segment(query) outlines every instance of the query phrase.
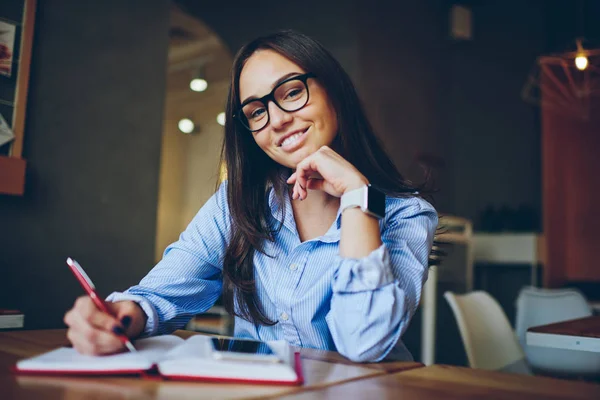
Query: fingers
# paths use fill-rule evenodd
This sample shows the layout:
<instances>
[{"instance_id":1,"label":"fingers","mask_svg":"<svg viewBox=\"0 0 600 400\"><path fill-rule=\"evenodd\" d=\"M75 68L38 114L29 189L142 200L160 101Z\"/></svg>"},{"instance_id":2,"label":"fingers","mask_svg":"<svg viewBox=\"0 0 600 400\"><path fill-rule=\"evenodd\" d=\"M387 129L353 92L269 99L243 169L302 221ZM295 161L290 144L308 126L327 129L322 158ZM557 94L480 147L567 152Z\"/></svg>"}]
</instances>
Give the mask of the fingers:
<instances>
[{"instance_id":1,"label":"fingers","mask_svg":"<svg viewBox=\"0 0 600 400\"><path fill-rule=\"evenodd\" d=\"M347 187L354 185L354 181L361 181L366 180L355 167L334 151L326 146L324 146L297 164L295 172L289 177L287 182L294 185L292 193L292 200L298 199L302 200L306 198L308 194L308 190L317 190L324 191L333 196L340 197L345 191Z\"/></svg>"},{"instance_id":2,"label":"fingers","mask_svg":"<svg viewBox=\"0 0 600 400\"><path fill-rule=\"evenodd\" d=\"M85 296L77 299L75 306L78 315L95 328L110 332L114 330L118 331L119 327L123 333L123 328L120 322L114 317L106 313L99 310L89 297ZM111 303L107 303L107 307L111 308Z\"/></svg>"},{"instance_id":3,"label":"fingers","mask_svg":"<svg viewBox=\"0 0 600 400\"><path fill-rule=\"evenodd\" d=\"M128 337L135 337L141 334L146 324L146 314L136 302L130 301L119 301L121 302L109 303L107 304L111 310L123 327Z\"/></svg>"},{"instance_id":4,"label":"fingers","mask_svg":"<svg viewBox=\"0 0 600 400\"><path fill-rule=\"evenodd\" d=\"M77 314L72 320L74 324L67 332L67 337L75 349L82 354L89 355L96 355L116 353L123 350L123 345L114 333L95 328Z\"/></svg>"},{"instance_id":5,"label":"fingers","mask_svg":"<svg viewBox=\"0 0 600 400\"><path fill-rule=\"evenodd\" d=\"M324 179L314 178L310 178L307 182L307 189L314 190L318 190L323 191L324 189L325 180Z\"/></svg>"},{"instance_id":6,"label":"fingers","mask_svg":"<svg viewBox=\"0 0 600 400\"><path fill-rule=\"evenodd\" d=\"M295 183L292 199L298 198L302 200L306 198L308 194L308 189L315 190L323 190L324 186L323 184L324 178L321 169L325 172L329 166L330 168L330 154L333 151L326 146L323 146L316 152L307 157L296 166L296 172L290 176L288 183ZM316 182L310 182L314 180Z\"/></svg>"},{"instance_id":7,"label":"fingers","mask_svg":"<svg viewBox=\"0 0 600 400\"><path fill-rule=\"evenodd\" d=\"M294 200L299 197L299 184L297 180L297 172L295 172L287 179L287 183L290 184L294 185L294 186L292 190L292 199Z\"/></svg>"},{"instance_id":8,"label":"fingers","mask_svg":"<svg viewBox=\"0 0 600 400\"><path fill-rule=\"evenodd\" d=\"M73 308L65 314L64 321L68 326L67 338L70 340L76 350L83 354L94 355L113 353L123 350L123 344L117 335L123 334L125 330L121 322L115 318L97 309L97 308L89 297L84 296L77 299ZM108 303L108 307L114 307L114 304Z\"/></svg>"},{"instance_id":9,"label":"fingers","mask_svg":"<svg viewBox=\"0 0 600 400\"><path fill-rule=\"evenodd\" d=\"M290 184L295 184L296 182L296 172L295 172L288 178L287 183Z\"/></svg>"},{"instance_id":10,"label":"fingers","mask_svg":"<svg viewBox=\"0 0 600 400\"><path fill-rule=\"evenodd\" d=\"M297 165L296 171L294 174L295 183L294 190L293 199L299 198L301 200L305 199L308 195L307 188L308 190L309 180L313 177L321 178L319 171L319 162L320 152L316 152L303 160Z\"/></svg>"},{"instance_id":11,"label":"fingers","mask_svg":"<svg viewBox=\"0 0 600 400\"><path fill-rule=\"evenodd\" d=\"M307 189L307 187L303 187L299 182L300 181L296 181L296 182L293 189L292 198L294 200L298 199L302 200L306 198L308 193L306 189Z\"/></svg>"}]
</instances>

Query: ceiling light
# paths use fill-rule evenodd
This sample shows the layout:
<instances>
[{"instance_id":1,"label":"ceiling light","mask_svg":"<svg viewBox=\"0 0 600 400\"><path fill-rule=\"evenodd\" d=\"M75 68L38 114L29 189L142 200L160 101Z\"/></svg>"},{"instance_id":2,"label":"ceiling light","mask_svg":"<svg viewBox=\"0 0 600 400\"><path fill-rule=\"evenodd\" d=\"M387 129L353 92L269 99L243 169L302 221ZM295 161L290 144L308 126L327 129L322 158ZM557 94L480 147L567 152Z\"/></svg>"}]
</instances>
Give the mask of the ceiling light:
<instances>
[{"instance_id":1,"label":"ceiling light","mask_svg":"<svg viewBox=\"0 0 600 400\"><path fill-rule=\"evenodd\" d=\"M200 67L197 72L192 78L190 82L190 89L193 91L198 92L202 92L206 90L208 86L208 82L205 75L204 68Z\"/></svg>"},{"instance_id":2,"label":"ceiling light","mask_svg":"<svg viewBox=\"0 0 600 400\"><path fill-rule=\"evenodd\" d=\"M218 123L222 126L224 126L226 118L225 119L225 114L226 113L222 112L218 114L216 119Z\"/></svg>"},{"instance_id":3,"label":"ceiling light","mask_svg":"<svg viewBox=\"0 0 600 400\"><path fill-rule=\"evenodd\" d=\"M190 89L193 91L198 92L202 92L206 90L208 86L208 82L205 79L201 78L195 78L190 81Z\"/></svg>"},{"instance_id":4,"label":"ceiling light","mask_svg":"<svg viewBox=\"0 0 600 400\"><path fill-rule=\"evenodd\" d=\"M577 39L576 43L577 45L577 54L575 60L575 64L578 69L582 71L586 69L588 65L588 59L582 45L582 39Z\"/></svg>"},{"instance_id":5,"label":"ceiling light","mask_svg":"<svg viewBox=\"0 0 600 400\"><path fill-rule=\"evenodd\" d=\"M196 127L194 123L191 119L187 118L183 118L185 119L181 119L178 123L178 127L180 131L186 134L189 134L195 131Z\"/></svg>"},{"instance_id":6,"label":"ceiling light","mask_svg":"<svg viewBox=\"0 0 600 400\"><path fill-rule=\"evenodd\" d=\"M586 56L584 55L578 55L575 59L575 64L578 69L583 71L584 70L587 68L588 64L588 60Z\"/></svg>"}]
</instances>

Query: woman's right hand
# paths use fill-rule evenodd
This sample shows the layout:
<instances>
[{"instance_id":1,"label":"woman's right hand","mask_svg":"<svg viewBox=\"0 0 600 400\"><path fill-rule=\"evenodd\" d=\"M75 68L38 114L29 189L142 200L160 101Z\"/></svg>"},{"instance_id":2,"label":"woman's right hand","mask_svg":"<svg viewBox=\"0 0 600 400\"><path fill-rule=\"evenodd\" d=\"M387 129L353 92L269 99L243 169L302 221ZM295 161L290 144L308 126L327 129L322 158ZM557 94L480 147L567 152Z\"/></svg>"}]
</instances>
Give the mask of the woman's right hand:
<instances>
[{"instance_id":1,"label":"woman's right hand","mask_svg":"<svg viewBox=\"0 0 600 400\"><path fill-rule=\"evenodd\" d=\"M106 302L107 306L116 317L106 314L97 308L89 296L82 296L77 299L72 309L65 314L64 321L68 328L67 337L75 349L82 354L91 355L96 355L116 353L122 351L125 347L116 335L123 332L132 339L142 333L146 322L146 315L139 305L132 301Z\"/></svg>"}]
</instances>

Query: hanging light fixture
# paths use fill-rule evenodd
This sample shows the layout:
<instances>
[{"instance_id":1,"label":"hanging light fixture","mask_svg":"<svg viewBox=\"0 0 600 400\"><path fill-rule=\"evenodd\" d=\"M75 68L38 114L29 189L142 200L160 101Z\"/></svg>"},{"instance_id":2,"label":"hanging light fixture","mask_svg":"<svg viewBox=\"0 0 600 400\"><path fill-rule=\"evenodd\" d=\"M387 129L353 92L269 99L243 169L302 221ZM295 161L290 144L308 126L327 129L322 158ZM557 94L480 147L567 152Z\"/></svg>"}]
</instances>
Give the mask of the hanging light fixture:
<instances>
[{"instance_id":1,"label":"hanging light fixture","mask_svg":"<svg viewBox=\"0 0 600 400\"><path fill-rule=\"evenodd\" d=\"M588 65L588 58L587 58L585 50L583 48L581 39L577 39L576 43L577 45L577 51L575 59L575 64L577 68L578 69L582 71L586 69Z\"/></svg>"},{"instance_id":2,"label":"hanging light fixture","mask_svg":"<svg viewBox=\"0 0 600 400\"><path fill-rule=\"evenodd\" d=\"M205 75L204 70L203 68L200 68L197 74L191 79L190 84L190 89L193 91L198 92L202 92L206 90L208 86L208 82Z\"/></svg>"},{"instance_id":3,"label":"hanging light fixture","mask_svg":"<svg viewBox=\"0 0 600 400\"><path fill-rule=\"evenodd\" d=\"M197 129L195 123L189 118L182 118L178 123L178 127L181 132L186 134L190 134L196 131L197 131Z\"/></svg>"},{"instance_id":4,"label":"hanging light fixture","mask_svg":"<svg viewBox=\"0 0 600 400\"><path fill-rule=\"evenodd\" d=\"M226 125L225 124L225 120L226 120L225 116L225 112L220 112L217 116L216 121L217 119L218 124L220 124L222 126Z\"/></svg>"}]
</instances>

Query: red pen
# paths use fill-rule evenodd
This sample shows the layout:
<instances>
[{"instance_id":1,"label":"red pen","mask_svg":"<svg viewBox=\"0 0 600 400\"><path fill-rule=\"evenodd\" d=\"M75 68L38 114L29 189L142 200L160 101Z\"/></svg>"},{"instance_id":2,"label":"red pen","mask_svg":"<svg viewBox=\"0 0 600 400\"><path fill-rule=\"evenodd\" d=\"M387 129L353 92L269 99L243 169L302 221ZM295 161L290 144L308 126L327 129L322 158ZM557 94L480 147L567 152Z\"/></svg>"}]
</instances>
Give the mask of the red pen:
<instances>
[{"instance_id":1,"label":"red pen","mask_svg":"<svg viewBox=\"0 0 600 400\"><path fill-rule=\"evenodd\" d=\"M114 314L109 309L101 297L99 297L91 280L80 265L75 260L68 258L66 262L75 276L94 303L100 310L114 317ZM136 352L136 349L125 334L118 335L118 337L130 352Z\"/></svg>"}]
</instances>

